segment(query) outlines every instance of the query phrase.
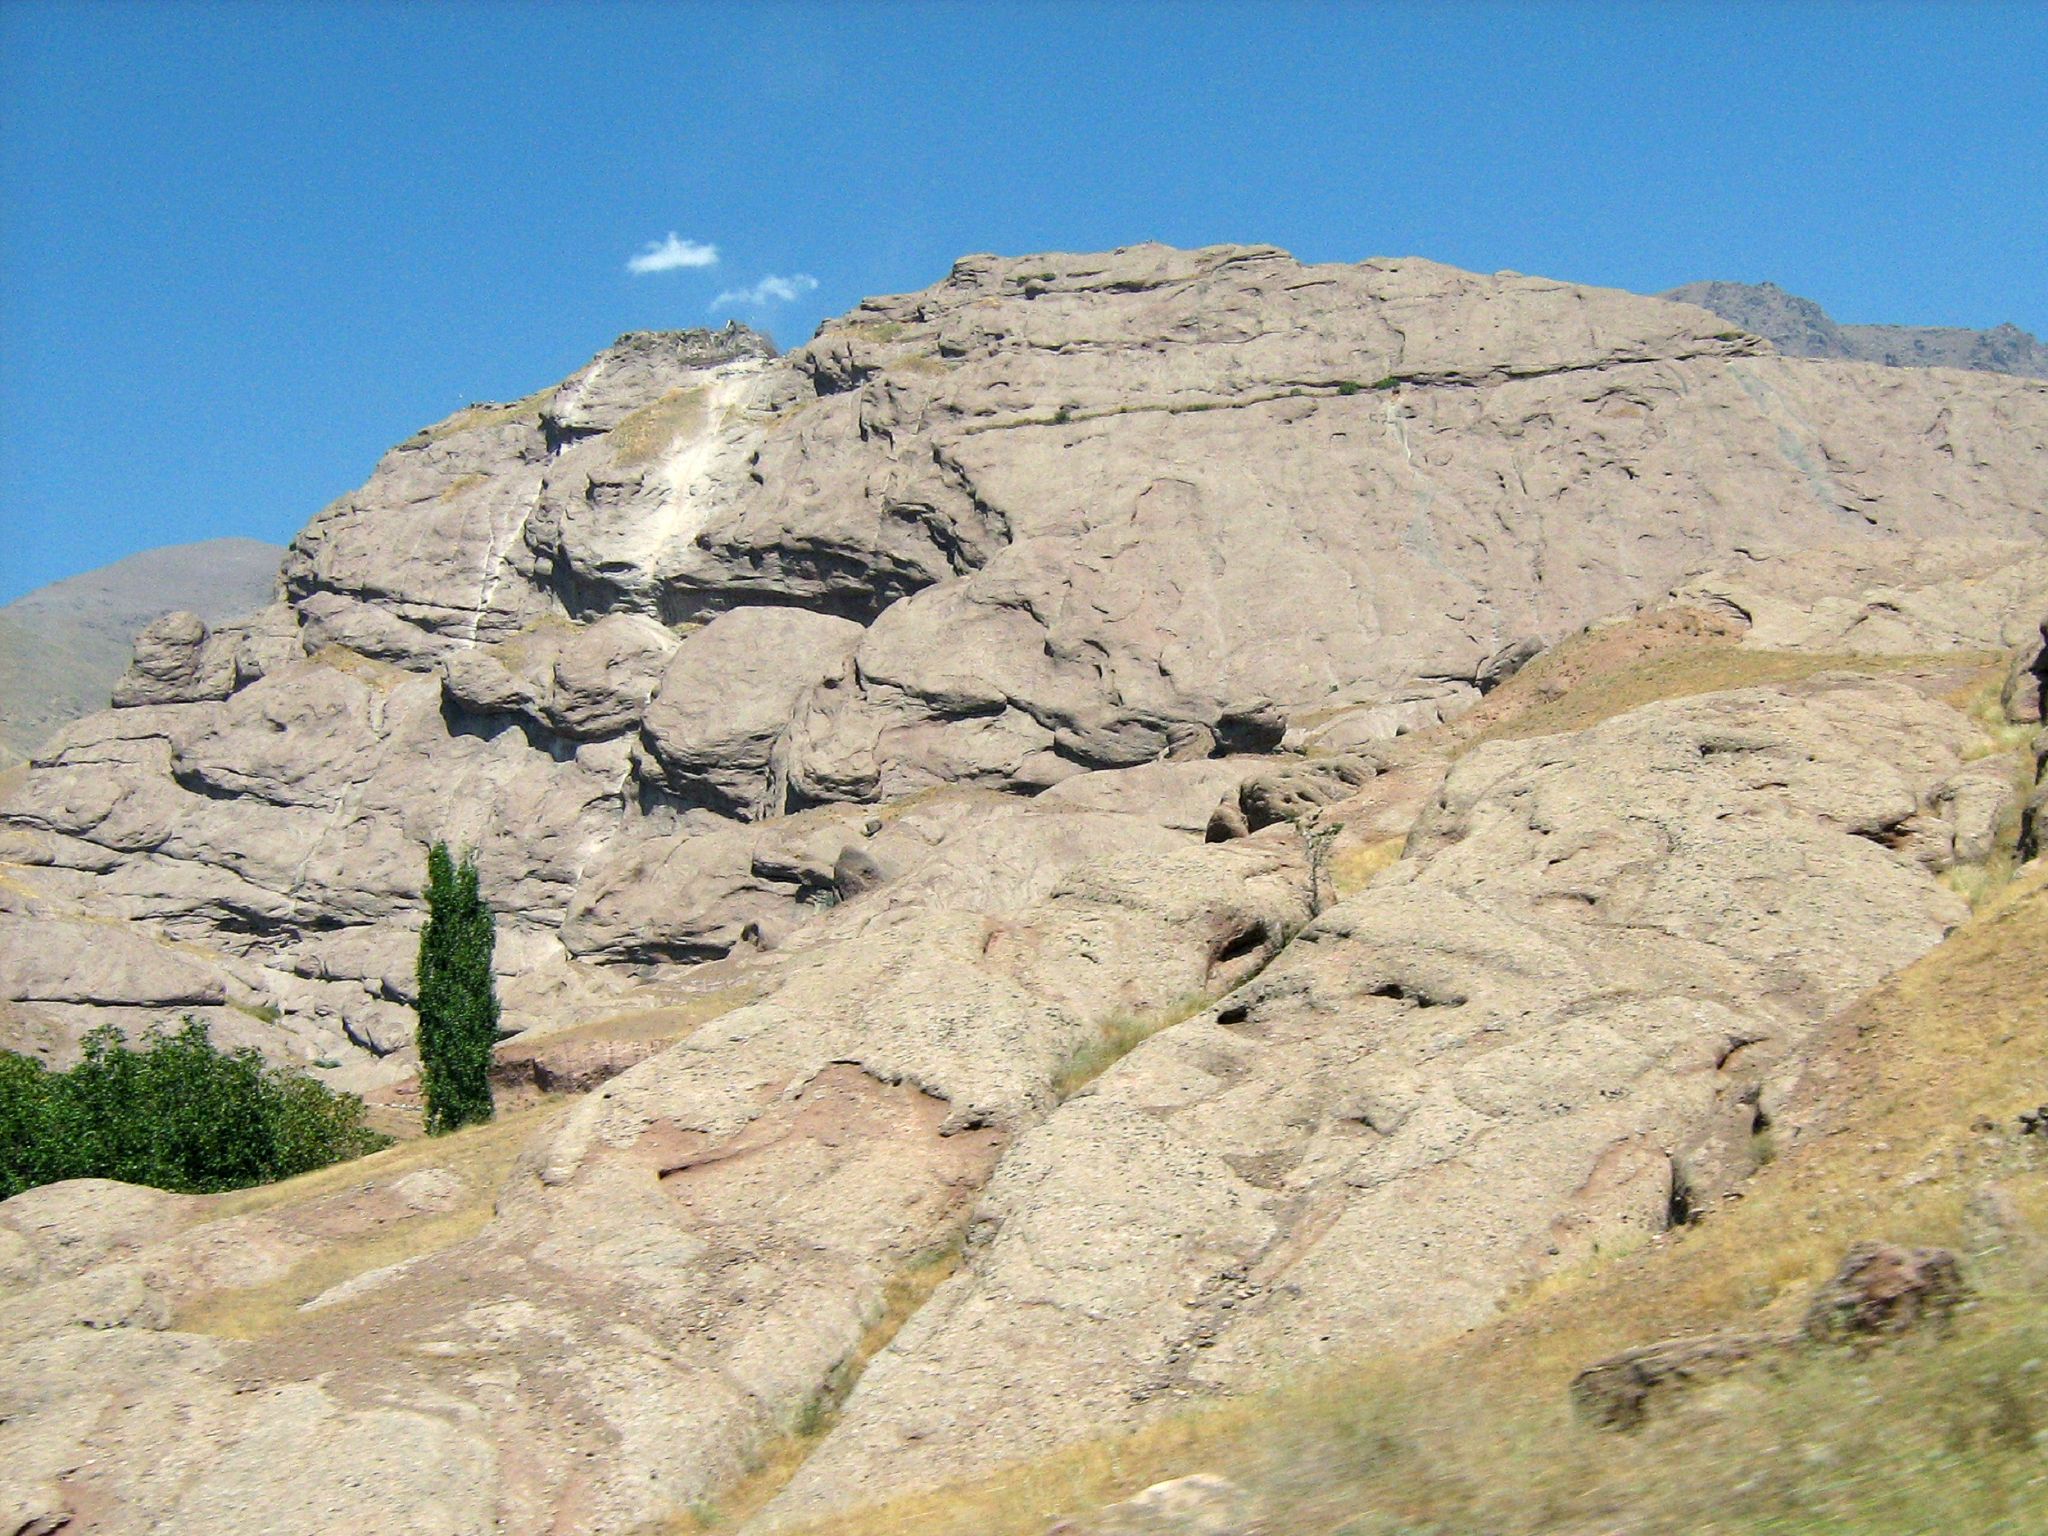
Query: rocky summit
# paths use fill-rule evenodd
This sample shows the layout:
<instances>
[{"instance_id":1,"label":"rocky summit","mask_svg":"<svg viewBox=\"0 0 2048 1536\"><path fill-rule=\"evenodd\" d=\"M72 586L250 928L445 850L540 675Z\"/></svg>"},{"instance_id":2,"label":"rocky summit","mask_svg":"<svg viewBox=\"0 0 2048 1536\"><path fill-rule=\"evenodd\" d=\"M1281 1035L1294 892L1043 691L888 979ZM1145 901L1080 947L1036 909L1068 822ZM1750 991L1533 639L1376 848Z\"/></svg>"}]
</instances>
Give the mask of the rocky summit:
<instances>
[{"instance_id":1,"label":"rocky summit","mask_svg":"<svg viewBox=\"0 0 2048 1536\"><path fill-rule=\"evenodd\" d=\"M245 1195L189 1197L83 1181L0 1204L0 1530L609 1533L657 1529L760 1479L749 1530L827 1521L885 1491L930 1488L1268 1382L1308 1361L1471 1329L1535 1285L1738 1192L1830 1020L1967 920L1972 884L2041 844L2043 624L2048 624L2048 382L1796 356L1693 305L1407 259L1312 267L1268 246L1107 253L963 259L932 289L868 301L784 356L748 329L627 335L558 387L459 413L400 444L287 552L278 604L230 625L176 613L143 632L114 704L50 739L0 805L0 1044L66 1063L92 1026L185 1015L401 1114L416 1101L412 1003L427 844L473 848L498 925L500 1122Z\"/></svg>"}]
</instances>

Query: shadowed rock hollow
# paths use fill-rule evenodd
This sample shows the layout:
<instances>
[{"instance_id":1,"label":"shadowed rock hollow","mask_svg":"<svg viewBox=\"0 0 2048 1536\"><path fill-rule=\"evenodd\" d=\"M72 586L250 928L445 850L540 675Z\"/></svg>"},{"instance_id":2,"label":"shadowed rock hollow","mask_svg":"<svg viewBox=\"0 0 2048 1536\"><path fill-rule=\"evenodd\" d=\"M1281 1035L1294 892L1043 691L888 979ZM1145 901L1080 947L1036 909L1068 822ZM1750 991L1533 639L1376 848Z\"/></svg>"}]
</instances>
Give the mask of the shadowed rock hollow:
<instances>
[{"instance_id":1,"label":"shadowed rock hollow","mask_svg":"<svg viewBox=\"0 0 2048 1536\"><path fill-rule=\"evenodd\" d=\"M94 1529L325 1528L326 1509L394 1530L629 1531L731 1488L770 1437L830 1425L763 1521L819 1516L889 1486L938 1482L1268 1377L1290 1361L1471 1326L1538 1275L1668 1222L1747 1175L1750 1137L1821 1024L1968 913L1943 877L2008 845L2036 766L1957 707L2048 614L2048 384L1791 358L1687 305L1408 260L1307 268L1269 247L1101 254L968 260L926 292L870 301L785 357L745 330L628 336L555 390L461 413L405 442L293 544L282 604L224 634L184 620L153 628L113 709L61 732L0 808L0 986L7 1043L63 1059L90 1024L198 1012L225 1038L403 1097L424 846L441 837L479 851L520 1082L567 1085L480 1167L461 1139L388 1154L257 1211L206 1199L147 1206L52 1189L0 1208L5 1420L25 1428L0 1524L90 1514ZM959 1269L912 1311L905 1275L938 1276Z\"/></svg>"}]
</instances>

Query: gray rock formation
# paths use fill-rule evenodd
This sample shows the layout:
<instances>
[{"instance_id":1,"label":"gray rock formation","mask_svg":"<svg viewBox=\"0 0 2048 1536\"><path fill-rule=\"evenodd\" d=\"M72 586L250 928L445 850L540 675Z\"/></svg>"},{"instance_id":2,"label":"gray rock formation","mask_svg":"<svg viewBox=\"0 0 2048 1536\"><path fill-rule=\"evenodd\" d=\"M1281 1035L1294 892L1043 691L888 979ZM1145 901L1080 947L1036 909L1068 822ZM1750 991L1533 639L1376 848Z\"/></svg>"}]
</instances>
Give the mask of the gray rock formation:
<instances>
[{"instance_id":1,"label":"gray rock formation","mask_svg":"<svg viewBox=\"0 0 2048 1536\"><path fill-rule=\"evenodd\" d=\"M1823 683L1792 696L1743 691L1642 709L1572 737L1489 744L1455 764L1393 873L1316 920L1272 967L1209 1012L1152 1040L1020 1139L996 1169L977 1216L978 1251L865 1374L840 1425L781 1498L781 1514L819 1515L868 1487L938 1485L1209 1393L1265 1380L1272 1364L1429 1337L1484 1322L1518 1283L1668 1225L1675 1204L1712 1201L1746 1169L1746 1145L1781 1065L1831 1013L1944 935L1968 910L1928 870L1882 843L1956 772L1975 733L1956 712L1900 684Z\"/></svg>"},{"instance_id":2,"label":"gray rock formation","mask_svg":"<svg viewBox=\"0 0 2048 1536\"><path fill-rule=\"evenodd\" d=\"M179 610L154 621L137 635L131 667L113 689L111 703L117 708L226 699L234 690L237 680L233 646L221 644L198 614Z\"/></svg>"},{"instance_id":3,"label":"gray rock formation","mask_svg":"<svg viewBox=\"0 0 2048 1536\"><path fill-rule=\"evenodd\" d=\"M1243 1489L1217 1474L1197 1473L1150 1486L1129 1499L1082 1516L1057 1522L1046 1536L1256 1536L1262 1527L1255 1500Z\"/></svg>"},{"instance_id":4,"label":"gray rock formation","mask_svg":"<svg viewBox=\"0 0 2048 1536\"><path fill-rule=\"evenodd\" d=\"M864 631L850 620L793 608L749 607L725 613L685 639L661 681L659 698L645 720L643 778L692 803L703 803L726 814L755 818L782 813L788 803L787 742L796 708L819 690L840 685Z\"/></svg>"},{"instance_id":5,"label":"gray rock formation","mask_svg":"<svg viewBox=\"0 0 2048 1536\"><path fill-rule=\"evenodd\" d=\"M282 549L251 539L228 538L150 550L34 591L0 608L0 770L23 760L63 724L104 707L131 658L131 643L139 630L169 612L186 609L212 625L256 611L275 599Z\"/></svg>"},{"instance_id":6,"label":"gray rock formation","mask_svg":"<svg viewBox=\"0 0 2048 1536\"><path fill-rule=\"evenodd\" d=\"M1986 329L1892 325L1838 325L1813 301L1790 294L1771 283L1694 282L1669 291L1662 297L1704 308L1772 342L1781 353L1792 356L1859 360L1893 366L1958 368L2048 378L2048 345L2009 322Z\"/></svg>"},{"instance_id":7,"label":"gray rock formation","mask_svg":"<svg viewBox=\"0 0 2048 1536\"><path fill-rule=\"evenodd\" d=\"M92 1022L190 1012L345 1085L402 1095L425 846L438 837L477 850L511 1029L503 1070L581 1095L540 1120L510 1170L474 1189L476 1140L406 1154L257 1214L213 1202L157 1219L89 1264L50 1269L24 1227L0 1241L0 1415L28 1448L0 1471L0 1527L91 1509L97 1527L629 1531L716 1493L854 1357L904 1272L964 1242L965 1264L878 1357L770 1521L834 1508L1257 1383L1267 1362L1428 1335L1490 1316L1504 1296L1598 1241L1655 1230L1744 1173L1748 1132L1829 1012L1938 940L1966 909L1936 877L2010 834L2018 761L1947 700L2036 634L2048 608L2048 385L1779 356L1681 304L1418 261L1303 268L1282 252L1138 247L1097 257L970 258L923 294L871 301L786 358L743 330L624 338L566 384L507 407L475 407L395 448L362 489L316 518L286 565L287 600L241 625L166 624L141 647L124 706L62 730L0 804L0 1039L61 1060ZM1469 743L1610 615L1789 662L1782 683L1640 707L1559 734ZM235 1290L286 1294L297 1265L393 1224L422 1235L238 1331L208 1320ZM1317 854L1380 869L1312 922L1305 817L1338 836ZM1887 676L1829 674L1815 657L1886 656Z\"/></svg>"},{"instance_id":8,"label":"gray rock formation","mask_svg":"<svg viewBox=\"0 0 2048 1536\"><path fill-rule=\"evenodd\" d=\"M73 726L2 812L58 885L92 874L88 905L216 953L238 996L280 1011L294 1050L356 1062L404 1043L403 998L386 984L411 941L422 845L438 835L477 845L502 919L508 1018L523 1027L611 986L582 962L705 960L809 922L829 884L761 874L738 823L970 784L1028 794L1086 774L1300 743L1340 753L1458 714L1552 636L1704 569L1813 544L1882 556L1897 536L2039 538L2048 501L2042 386L1776 359L1697 309L1522 277L1479 278L1416 260L1306 269L1272 248L1135 249L1098 257L970 258L927 293L873 301L784 359L747 331L626 337L564 385L508 407L473 407L404 443L295 542L284 572L291 601L236 627L172 620L147 634L116 713ZM43 1000L20 998L13 1027L46 1043L61 1031ZM674 902L655 913L633 889L653 869Z\"/></svg>"}]
</instances>

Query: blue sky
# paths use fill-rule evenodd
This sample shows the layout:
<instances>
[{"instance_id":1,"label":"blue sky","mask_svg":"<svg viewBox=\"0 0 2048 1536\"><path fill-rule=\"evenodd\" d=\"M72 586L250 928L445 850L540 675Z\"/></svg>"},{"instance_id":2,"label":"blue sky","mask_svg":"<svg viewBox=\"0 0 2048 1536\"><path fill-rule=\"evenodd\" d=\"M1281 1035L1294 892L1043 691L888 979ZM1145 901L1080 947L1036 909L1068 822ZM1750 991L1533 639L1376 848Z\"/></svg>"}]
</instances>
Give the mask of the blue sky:
<instances>
[{"instance_id":1,"label":"blue sky","mask_svg":"<svg viewBox=\"0 0 2048 1536\"><path fill-rule=\"evenodd\" d=\"M233 533L284 541L400 438L472 400L517 397L567 374L623 330L750 320L790 346L864 295L923 287L968 251L1092 250L1141 240L1277 242L1309 261L1406 254L1652 291L1697 278L1777 281L1849 321L2048 326L2048 5L1706 5L862 4L58 4L0 1L0 600L143 547ZM628 262L674 233L673 261L636 273Z\"/></svg>"}]
</instances>

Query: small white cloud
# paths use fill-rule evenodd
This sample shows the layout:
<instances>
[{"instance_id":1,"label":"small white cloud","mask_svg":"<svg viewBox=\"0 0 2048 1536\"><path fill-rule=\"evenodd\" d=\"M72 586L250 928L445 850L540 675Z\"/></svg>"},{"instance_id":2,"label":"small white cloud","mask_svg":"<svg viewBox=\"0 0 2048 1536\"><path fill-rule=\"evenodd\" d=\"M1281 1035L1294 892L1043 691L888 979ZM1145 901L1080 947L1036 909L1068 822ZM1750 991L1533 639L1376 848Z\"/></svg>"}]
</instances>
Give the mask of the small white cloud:
<instances>
[{"instance_id":1,"label":"small white cloud","mask_svg":"<svg viewBox=\"0 0 2048 1536\"><path fill-rule=\"evenodd\" d=\"M715 265L719 259L716 245L683 240L672 230L663 241L652 242L627 262L628 271L638 275L688 268L703 268Z\"/></svg>"},{"instance_id":2,"label":"small white cloud","mask_svg":"<svg viewBox=\"0 0 2048 1536\"><path fill-rule=\"evenodd\" d=\"M819 287L817 280L810 275L798 273L788 276L766 275L752 287L725 291L718 294L709 307L714 310L730 307L761 309L793 301Z\"/></svg>"}]
</instances>

